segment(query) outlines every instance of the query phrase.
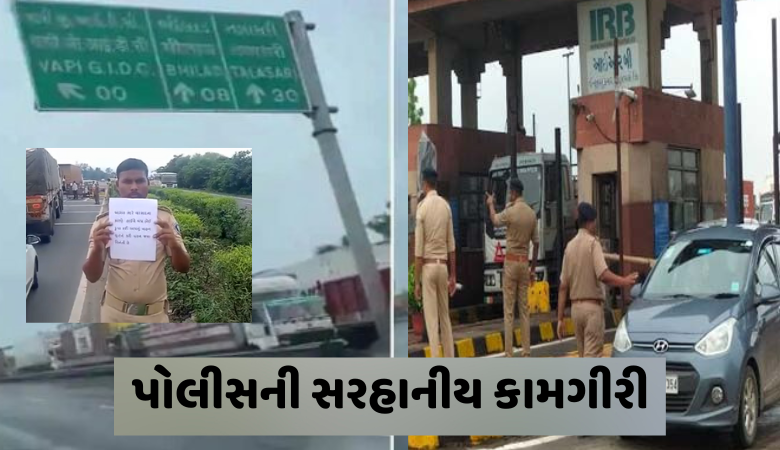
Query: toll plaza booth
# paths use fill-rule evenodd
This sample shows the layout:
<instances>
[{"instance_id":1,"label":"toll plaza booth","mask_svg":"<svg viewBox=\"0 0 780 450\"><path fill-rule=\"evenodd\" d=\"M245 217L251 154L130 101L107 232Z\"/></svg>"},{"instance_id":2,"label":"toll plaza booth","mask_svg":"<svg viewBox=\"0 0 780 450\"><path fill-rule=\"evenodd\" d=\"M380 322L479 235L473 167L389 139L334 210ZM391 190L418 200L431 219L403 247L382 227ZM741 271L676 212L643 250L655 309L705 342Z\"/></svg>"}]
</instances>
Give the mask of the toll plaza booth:
<instances>
[{"instance_id":1,"label":"toll plaza booth","mask_svg":"<svg viewBox=\"0 0 780 450\"><path fill-rule=\"evenodd\" d=\"M576 188L578 200L592 203L599 211L598 233L606 253L616 253L621 239L627 262L622 272L634 270L646 273L650 268L635 262L656 258L673 234L700 222L721 218L725 213L723 109L718 104L718 34L720 1L714 0L409 0L409 78L428 76L428 105L424 105L431 124L409 127L409 213L412 226L418 192L420 167L434 163L441 179L440 193L454 206L459 281L465 286L451 304L455 324L465 317L487 320L477 314L462 314L459 309L484 304L481 262L484 246L470 229L470 221L484 223L484 194L472 194L484 190L485 171L494 157L511 154L506 134L479 130L477 87L487 64L500 63L506 85L508 126L517 129L516 152L537 151L534 138L526 135L527 119L523 117L523 93L525 89L566 90L566 86L523 86L522 73L535 67L523 64L523 56L576 46L579 54L579 94L571 99L568 118L572 144L576 149ZM701 83L699 92L686 91L685 97L663 85L661 56L672 26L690 26L698 37L700 51L689 56L698 59ZM622 198L619 221L618 210L614 67L613 58L615 37L618 42ZM452 86L460 88L461 127L452 126ZM423 133L437 151L434 160L419 158ZM413 264L413 232L409 231L409 263ZM540 325L539 340L553 339ZM694 80L667 80L671 83L688 83ZM501 330L500 320L491 331ZM469 215L476 210L483 218Z\"/></svg>"}]
</instances>

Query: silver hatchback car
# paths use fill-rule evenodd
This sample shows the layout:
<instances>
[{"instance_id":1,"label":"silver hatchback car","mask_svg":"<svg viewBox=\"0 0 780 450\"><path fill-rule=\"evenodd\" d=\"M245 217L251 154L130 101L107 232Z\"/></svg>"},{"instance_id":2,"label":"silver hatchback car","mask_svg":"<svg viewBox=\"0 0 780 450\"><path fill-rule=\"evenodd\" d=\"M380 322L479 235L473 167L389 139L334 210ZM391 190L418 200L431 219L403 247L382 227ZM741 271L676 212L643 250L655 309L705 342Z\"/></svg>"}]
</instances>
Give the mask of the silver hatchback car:
<instances>
[{"instance_id":1,"label":"silver hatchback car","mask_svg":"<svg viewBox=\"0 0 780 450\"><path fill-rule=\"evenodd\" d=\"M677 235L660 256L645 282L632 288L633 303L616 330L613 356L618 357L666 357L666 408L667 428L690 427L730 430L739 446L749 448L755 440L758 418L762 411L780 400L780 227L751 225L729 226L714 224Z\"/></svg>"}]
</instances>

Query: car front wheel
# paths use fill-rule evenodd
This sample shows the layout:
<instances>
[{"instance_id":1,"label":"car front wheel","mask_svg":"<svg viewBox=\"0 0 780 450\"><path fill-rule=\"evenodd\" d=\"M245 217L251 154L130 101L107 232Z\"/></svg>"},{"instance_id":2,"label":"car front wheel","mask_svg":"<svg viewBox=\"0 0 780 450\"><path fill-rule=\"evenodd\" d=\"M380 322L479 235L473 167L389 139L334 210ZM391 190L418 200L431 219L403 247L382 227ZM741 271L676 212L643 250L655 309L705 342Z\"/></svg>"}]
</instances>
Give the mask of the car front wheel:
<instances>
[{"instance_id":1,"label":"car front wheel","mask_svg":"<svg viewBox=\"0 0 780 450\"><path fill-rule=\"evenodd\" d=\"M742 448L748 448L752 446L755 440L757 429L757 424L759 412L759 389L755 373L752 367L747 367L741 385L739 400L739 416L733 432L736 443Z\"/></svg>"}]
</instances>

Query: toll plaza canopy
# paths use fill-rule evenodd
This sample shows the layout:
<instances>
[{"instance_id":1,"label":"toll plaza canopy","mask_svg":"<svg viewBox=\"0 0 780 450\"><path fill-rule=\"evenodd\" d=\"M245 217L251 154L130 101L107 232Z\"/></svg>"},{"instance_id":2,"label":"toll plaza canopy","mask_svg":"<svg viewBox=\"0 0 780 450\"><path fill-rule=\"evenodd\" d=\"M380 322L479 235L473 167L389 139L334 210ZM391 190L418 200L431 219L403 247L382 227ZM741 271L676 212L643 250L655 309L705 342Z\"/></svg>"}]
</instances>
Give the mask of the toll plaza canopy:
<instances>
[{"instance_id":1,"label":"toll plaza canopy","mask_svg":"<svg viewBox=\"0 0 780 450\"><path fill-rule=\"evenodd\" d=\"M507 50L496 25L502 22L511 26L516 32L517 51L522 55L578 45L577 0L408 0L409 14L409 78L428 74L429 60L425 45L426 41L434 36L445 37L454 43L461 52L474 52L479 54L482 64L498 60ZM694 22L697 16L720 9L720 0L652 0L666 3L662 24L664 38L669 38L669 27Z\"/></svg>"}]
</instances>

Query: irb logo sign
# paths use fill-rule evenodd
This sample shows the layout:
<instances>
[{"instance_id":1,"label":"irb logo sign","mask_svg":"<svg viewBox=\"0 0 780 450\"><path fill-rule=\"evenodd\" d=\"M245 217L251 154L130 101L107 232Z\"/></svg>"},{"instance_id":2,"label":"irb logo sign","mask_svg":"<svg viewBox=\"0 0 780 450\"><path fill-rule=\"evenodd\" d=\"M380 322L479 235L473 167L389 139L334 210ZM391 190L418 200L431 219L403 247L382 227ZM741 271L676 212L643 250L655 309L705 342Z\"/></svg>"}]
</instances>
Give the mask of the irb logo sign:
<instances>
[{"instance_id":1,"label":"irb logo sign","mask_svg":"<svg viewBox=\"0 0 780 450\"><path fill-rule=\"evenodd\" d=\"M594 43L602 41L606 39L612 40L616 38L622 38L630 36L635 32L636 24L634 17L634 6L630 3L623 3L612 7L597 8L590 11L590 20L591 42Z\"/></svg>"}]
</instances>

